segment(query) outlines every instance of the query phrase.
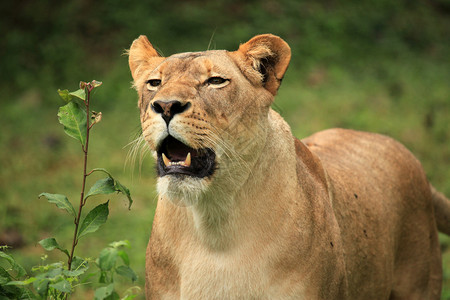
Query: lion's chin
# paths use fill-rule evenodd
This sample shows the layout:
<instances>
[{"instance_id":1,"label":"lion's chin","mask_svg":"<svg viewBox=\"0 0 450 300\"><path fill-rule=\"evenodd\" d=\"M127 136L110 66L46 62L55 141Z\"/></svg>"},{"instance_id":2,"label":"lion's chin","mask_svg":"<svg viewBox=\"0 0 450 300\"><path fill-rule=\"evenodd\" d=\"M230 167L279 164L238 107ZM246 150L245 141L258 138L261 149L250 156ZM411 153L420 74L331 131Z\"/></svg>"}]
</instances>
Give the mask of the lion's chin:
<instances>
[{"instance_id":1,"label":"lion's chin","mask_svg":"<svg viewBox=\"0 0 450 300\"><path fill-rule=\"evenodd\" d=\"M157 183L157 189L158 193L162 199L166 199L170 201L176 205L185 207L188 206L196 205L199 201L204 195L208 189L209 185L209 180L204 178L200 178L188 176L182 176L166 175L158 178Z\"/></svg>"}]
</instances>

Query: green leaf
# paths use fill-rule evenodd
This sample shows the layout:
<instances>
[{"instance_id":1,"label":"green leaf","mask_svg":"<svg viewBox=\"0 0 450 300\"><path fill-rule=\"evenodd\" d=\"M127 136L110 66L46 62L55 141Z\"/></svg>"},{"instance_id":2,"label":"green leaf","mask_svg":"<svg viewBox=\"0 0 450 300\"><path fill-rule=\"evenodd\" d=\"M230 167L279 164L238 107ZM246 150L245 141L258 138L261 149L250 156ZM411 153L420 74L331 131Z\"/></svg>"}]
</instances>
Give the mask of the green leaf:
<instances>
[{"instance_id":1,"label":"green leaf","mask_svg":"<svg viewBox=\"0 0 450 300\"><path fill-rule=\"evenodd\" d=\"M108 178L101 179L96 182L91 188L87 194L85 198L86 199L91 196L93 195L104 194L110 194L116 192L116 190L114 184L114 180L110 177L106 177Z\"/></svg>"},{"instance_id":2,"label":"green leaf","mask_svg":"<svg viewBox=\"0 0 450 300\"><path fill-rule=\"evenodd\" d=\"M84 101L85 101L86 94L84 89L80 89L74 92L70 92L69 95L74 96Z\"/></svg>"},{"instance_id":3,"label":"green leaf","mask_svg":"<svg viewBox=\"0 0 450 300\"><path fill-rule=\"evenodd\" d=\"M72 261L71 270L72 271L79 270L83 270L81 269L87 270L89 266L88 265L88 261L81 258L77 256L74 256Z\"/></svg>"},{"instance_id":4,"label":"green leaf","mask_svg":"<svg viewBox=\"0 0 450 300\"><path fill-rule=\"evenodd\" d=\"M90 285L92 282L92 278L98 276L98 272L90 272L92 273L88 273L81 278L80 277L81 281L80 279L80 284L86 284Z\"/></svg>"},{"instance_id":5,"label":"green leaf","mask_svg":"<svg viewBox=\"0 0 450 300\"><path fill-rule=\"evenodd\" d=\"M129 189L124 186L117 180L115 180L115 186L116 190L122 193L127 196L129 204L128 209L131 209L131 206L133 202Z\"/></svg>"},{"instance_id":6,"label":"green leaf","mask_svg":"<svg viewBox=\"0 0 450 300\"><path fill-rule=\"evenodd\" d=\"M64 106L60 107L58 114L59 121L64 127L65 132L70 136L78 140L84 147L86 142L86 137L87 117L86 113L76 102L70 102Z\"/></svg>"},{"instance_id":7,"label":"green leaf","mask_svg":"<svg viewBox=\"0 0 450 300\"><path fill-rule=\"evenodd\" d=\"M98 87L102 85L102 82L101 81L93 80L91 83L91 84L94 88Z\"/></svg>"},{"instance_id":8,"label":"green leaf","mask_svg":"<svg viewBox=\"0 0 450 300\"><path fill-rule=\"evenodd\" d=\"M117 274L129 279L133 282L137 280L137 276L133 270L128 266L121 265L115 269Z\"/></svg>"},{"instance_id":9,"label":"green leaf","mask_svg":"<svg viewBox=\"0 0 450 300\"><path fill-rule=\"evenodd\" d=\"M109 282L107 276L107 272L103 271L100 272L99 283L107 283Z\"/></svg>"},{"instance_id":10,"label":"green leaf","mask_svg":"<svg viewBox=\"0 0 450 300\"><path fill-rule=\"evenodd\" d=\"M110 296L105 299L107 300L120 300L120 297L116 291L113 291L111 295Z\"/></svg>"},{"instance_id":11,"label":"green leaf","mask_svg":"<svg viewBox=\"0 0 450 300\"><path fill-rule=\"evenodd\" d=\"M78 238L79 238L89 233L91 233L97 231L100 226L106 222L109 212L108 206L109 202L110 201L107 202L99 205L90 211L86 216L82 222L78 233Z\"/></svg>"},{"instance_id":12,"label":"green leaf","mask_svg":"<svg viewBox=\"0 0 450 300\"><path fill-rule=\"evenodd\" d=\"M54 267L54 269L50 269L48 272L40 274L35 277L39 278L41 276L42 276L49 279L55 279L60 276L63 272L62 263L55 263L49 266Z\"/></svg>"},{"instance_id":13,"label":"green leaf","mask_svg":"<svg viewBox=\"0 0 450 300\"><path fill-rule=\"evenodd\" d=\"M33 282L33 286L36 291L37 291L39 295L44 296L46 295L48 290L49 280L47 279L40 279L42 280L37 280Z\"/></svg>"},{"instance_id":14,"label":"green leaf","mask_svg":"<svg viewBox=\"0 0 450 300\"><path fill-rule=\"evenodd\" d=\"M109 246L115 248L119 248L123 246L128 247L126 248L130 248L131 246L129 241L127 240L123 240L121 241L116 241L109 244Z\"/></svg>"},{"instance_id":15,"label":"green leaf","mask_svg":"<svg viewBox=\"0 0 450 300\"><path fill-rule=\"evenodd\" d=\"M23 294L22 290L18 287L16 286L9 286L4 284L0 284L0 300L20 299L21 299L21 295Z\"/></svg>"},{"instance_id":16,"label":"green leaf","mask_svg":"<svg viewBox=\"0 0 450 300\"><path fill-rule=\"evenodd\" d=\"M6 285L10 285L23 286L28 285L32 283L36 280L37 280L37 278L31 277L23 281L11 281L6 284Z\"/></svg>"},{"instance_id":17,"label":"green leaf","mask_svg":"<svg viewBox=\"0 0 450 300\"><path fill-rule=\"evenodd\" d=\"M63 274L66 276L71 277L77 277L85 273L87 269L83 268L82 269L74 270L71 271L67 270L63 270Z\"/></svg>"},{"instance_id":18,"label":"green leaf","mask_svg":"<svg viewBox=\"0 0 450 300\"><path fill-rule=\"evenodd\" d=\"M10 282L11 278L11 277L7 271L2 267L0 265L0 286L1 286L9 282Z\"/></svg>"},{"instance_id":19,"label":"green leaf","mask_svg":"<svg viewBox=\"0 0 450 300\"><path fill-rule=\"evenodd\" d=\"M128 255L125 251L121 250L119 251L118 252L118 256L122 258L122 262L123 261L125 265L129 266L130 263Z\"/></svg>"},{"instance_id":20,"label":"green leaf","mask_svg":"<svg viewBox=\"0 0 450 300\"><path fill-rule=\"evenodd\" d=\"M30 297L24 297L24 296L27 292L27 290L21 287L21 282L17 281L11 281L12 279L8 272L3 268L0 265L0 300L7 299L31 299L31 294Z\"/></svg>"},{"instance_id":21,"label":"green leaf","mask_svg":"<svg viewBox=\"0 0 450 300\"><path fill-rule=\"evenodd\" d=\"M126 197L127 196L129 204L128 209L130 209L133 202L129 189L127 188L123 185L110 174L106 169L102 168L96 168L91 171L93 172L103 172L109 176L114 182L114 187L115 191L123 193Z\"/></svg>"},{"instance_id":22,"label":"green leaf","mask_svg":"<svg viewBox=\"0 0 450 300\"><path fill-rule=\"evenodd\" d=\"M17 272L17 277L19 278L25 276L27 273L25 269L20 265L19 265L16 261L12 267L15 272Z\"/></svg>"},{"instance_id":23,"label":"green leaf","mask_svg":"<svg viewBox=\"0 0 450 300\"><path fill-rule=\"evenodd\" d=\"M112 269L115 265L118 256L118 252L116 248L105 248L100 252L99 259L99 266L102 271L108 271Z\"/></svg>"},{"instance_id":24,"label":"green leaf","mask_svg":"<svg viewBox=\"0 0 450 300\"><path fill-rule=\"evenodd\" d=\"M102 172L106 174L110 177L112 178L112 176L106 169L102 168L95 168L91 171L94 172Z\"/></svg>"},{"instance_id":25,"label":"green leaf","mask_svg":"<svg viewBox=\"0 0 450 300\"><path fill-rule=\"evenodd\" d=\"M68 250L65 249L60 246L57 242L55 238L47 238L38 242L45 250L50 251L57 249L64 253L69 257L70 256Z\"/></svg>"},{"instance_id":26,"label":"green leaf","mask_svg":"<svg viewBox=\"0 0 450 300\"><path fill-rule=\"evenodd\" d=\"M94 296L94 300L102 300L106 298L112 294L114 290L114 285L113 283L106 286L96 289Z\"/></svg>"},{"instance_id":27,"label":"green leaf","mask_svg":"<svg viewBox=\"0 0 450 300\"><path fill-rule=\"evenodd\" d=\"M71 293L72 289L70 282L67 281L67 280L63 280L56 283L48 285L50 287L61 292L66 293Z\"/></svg>"},{"instance_id":28,"label":"green leaf","mask_svg":"<svg viewBox=\"0 0 450 300\"><path fill-rule=\"evenodd\" d=\"M8 260L9 264L10 264L12 269L17 273L17 277L19 278L24 276L27 274L25 270L21 265L17 263L13 257L1 251L0 252L0 257L5 259Z\"/></svg>"},{"instance_id":29,"label":"green leaf","mask_svg":"<svg viewBox=\"0 0 450 300\"><path fill-rule=\"evenodd\" d=\"M68 90L66 89L67 90L62 90L58 89L58 91L57 91L59 95L64 101L69 102L72 100L72 96L70 95Z\"/></svg>"},{"instance_id":30,"label":"green leaf","mask_svg":"<svg viewBox=\"0 0 450 300\"><path fill-rule=\"evenodd\" d=\"M15 261L13 257L1 251L0 252L0 257L5 259L9 261L8 262L12 265L14 262L15 264Z\"/></svg>"},{"instance_id":31,"label":"green leaf","mask_svg":"<svg viewBox=\"0 0 450 300\"><path fill-rule=\"evenodd\" d=\"M47 238L38 242L45 250L50 251L54 250L55 248L59 247L59 245L56 240L55 238Z\"/></svg>"},{"instance_id":32,"label":"green leaf","mask_svg":"<svg viewBox=\"0 0 450 300\"><path fill-rule=\"evenodd\" d=\"M65 195L58 194L40 193L39 198L43 196L47 198L50 203L55 203L58 208L63 209L64 209L75 217L76 217L76 213L74 208Z\"/></svg>"}]
</instances>

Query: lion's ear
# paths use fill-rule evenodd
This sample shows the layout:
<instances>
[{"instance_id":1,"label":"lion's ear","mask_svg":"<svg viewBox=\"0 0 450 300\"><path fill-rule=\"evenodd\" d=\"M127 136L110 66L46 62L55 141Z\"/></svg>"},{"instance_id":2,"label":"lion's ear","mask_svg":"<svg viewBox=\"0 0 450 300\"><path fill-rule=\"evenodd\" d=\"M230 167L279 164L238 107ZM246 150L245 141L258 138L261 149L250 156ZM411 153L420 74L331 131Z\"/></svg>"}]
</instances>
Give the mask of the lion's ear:
<instances>
[{"instance_id":1,"label":"lion's ear","mask_svg":"<svg viewBox=\"0 0 450 300\"><path fill-rule=\"evenodd\" d=\"M238 59L238 63L246 76L251 80L256 80L262 83L265 88L275 96L281 83L281 82L290 62L291 52L290 48L284 40L277 36L269 34L265 34L256 36L240 46L238 50L231 54Z\"/></svg>"},{"instance_id":2,"label":"lion's ear","mask_svg":"<svg viewBox=\"0 0 450 300\"><path fill-rule=\"evenodd\" d=\"M139 78L143 71L156 68L157 65L161 63L164 58L160 56L149 41L145 35L141 35L140 37L133 41L132 45L128 51L129 57L129 65L132 76L135 81Z\"/></svg>"}]
</instances>

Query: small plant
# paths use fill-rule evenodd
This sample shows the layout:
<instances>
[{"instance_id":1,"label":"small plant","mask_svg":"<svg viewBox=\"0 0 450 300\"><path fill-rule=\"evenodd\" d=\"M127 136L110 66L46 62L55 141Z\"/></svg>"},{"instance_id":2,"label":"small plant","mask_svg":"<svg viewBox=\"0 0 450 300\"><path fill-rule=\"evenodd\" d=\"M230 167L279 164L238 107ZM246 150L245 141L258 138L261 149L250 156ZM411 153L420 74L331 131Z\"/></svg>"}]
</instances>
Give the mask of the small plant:
<instances>
[{"instance_id":1,"label":"small plant","mask_svg":"<svg viewBox=\"0 0 450 300\"><path fill-rule=\"evenodd\" d=\"M97 260L79 258L75 253L76 247L82 237L98 230L100 226L106 222L109 212L109 200L95 207L84 215L82 210L91 196L102 194L121 193L127 197L130 209L132 202L129 190L111 175L106 169L96 168L88 172L87 165L90 132L94 125L101 121L102 114L91 110L91 92L103 83L95 80L91 82L81 82L79 91L71 92L64 90L58 90L59 96L68 103L59 109L58 115L59 121L64 127L65 133L79 141L84 155L82 180L80 197L77 211L66 196L61 194L41 193L38 198L44 197L59 208L65 210L74 221L74 231L71 247L68 249L61 247L54 237L42 239L39 243L46 251L59 250L67 257L67 262L46 263L47 256L42 256L42 263L30 270L37 275L29 276L23 267L18 264L12 256L7 253L7 246L0 246L0 257L4 262L0 267L0 299L68 299L76 287L84 283L97 273L87 273L91 265L95 265L98 269L100 287L95 290L95 299L121 299L115 290L114 277L118 275L130 279L133 283L138 278L129 265L129 258L123 247L131 247L128 241L113 242L101 251ZM104 173L106 177L95 182L85 194L87 177L96 172ZM127 291L124 299L134 299L133 288Z\"/></svg>"}]
</instances>

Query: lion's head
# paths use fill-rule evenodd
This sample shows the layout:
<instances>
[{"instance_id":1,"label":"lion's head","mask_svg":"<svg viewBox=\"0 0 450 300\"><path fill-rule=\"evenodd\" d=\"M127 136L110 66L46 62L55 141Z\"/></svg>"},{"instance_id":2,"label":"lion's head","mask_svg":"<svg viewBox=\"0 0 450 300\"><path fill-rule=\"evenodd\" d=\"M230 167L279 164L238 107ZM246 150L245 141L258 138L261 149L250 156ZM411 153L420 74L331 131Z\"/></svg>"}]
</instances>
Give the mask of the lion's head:
<instances>
[{"instance_id":1,"label":"lion's head","mask_svg":"<svg viewBox=\"0 0 450 300\"><path fill-rule=\"evenodd\" d=\"M158 191L160 195L180 204L190 205L212 192L231 193L244 183L262 150L266 140L266 131L270 106L277 91L290 60L290 48L281 38L271 35L259 35L239 47L238 51L230 52L221 50L175 54L166 58L159 55L145 36L141 36L134 41L129 51L129 65L139 97L139 105L143 136L153 152L156 160L158 177Z\"/></svg>"}]
</instances>

